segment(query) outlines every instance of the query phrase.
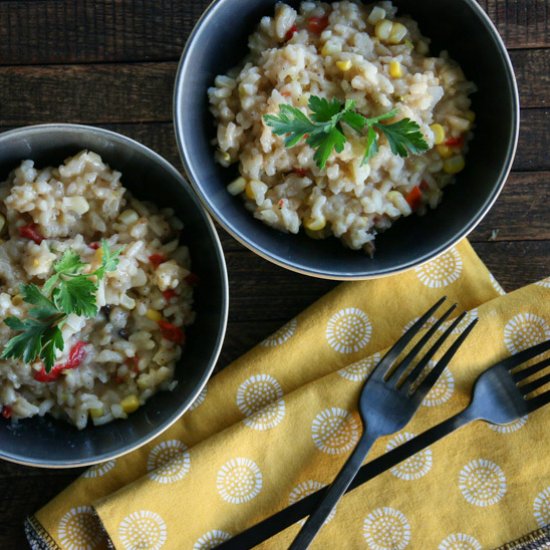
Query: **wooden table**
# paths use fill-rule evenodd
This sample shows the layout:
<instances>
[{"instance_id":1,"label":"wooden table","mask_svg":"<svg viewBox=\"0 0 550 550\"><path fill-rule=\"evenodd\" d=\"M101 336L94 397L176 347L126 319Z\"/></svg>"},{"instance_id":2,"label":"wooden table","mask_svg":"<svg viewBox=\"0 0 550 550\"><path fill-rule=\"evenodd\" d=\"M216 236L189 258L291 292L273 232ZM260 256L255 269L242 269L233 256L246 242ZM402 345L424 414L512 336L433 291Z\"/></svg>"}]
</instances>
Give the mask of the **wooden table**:
<instances>
[{"instance_id":1,"label":"wooden table","mask_svg":"<svg viewBox=\"0 0 550 550\"><path fill-rule=\"evenodd\" d=\"M181 169L172 128L171 97L176 66L187 36L208 2L203 0L0 0L0 128L59 121L98 125L123 133L153 148ZM550 6L549 0L481 0L482 5L496 24L508 46L517 75L522 105L522 122L519 146L512 174L496 205L470 238L477 252L508 291L550 275L550 152L545 134L550 128ZM220 363L220 369L333 287L337 283L309 278L283 270L257 257L220 230L229 271L231 300L228 332ZM22 525L25 516L35 511L79 475L81 470L49 471L18 466L2 462L0 466L0 549L26 548Z\"/></svg>"}]
</instances>

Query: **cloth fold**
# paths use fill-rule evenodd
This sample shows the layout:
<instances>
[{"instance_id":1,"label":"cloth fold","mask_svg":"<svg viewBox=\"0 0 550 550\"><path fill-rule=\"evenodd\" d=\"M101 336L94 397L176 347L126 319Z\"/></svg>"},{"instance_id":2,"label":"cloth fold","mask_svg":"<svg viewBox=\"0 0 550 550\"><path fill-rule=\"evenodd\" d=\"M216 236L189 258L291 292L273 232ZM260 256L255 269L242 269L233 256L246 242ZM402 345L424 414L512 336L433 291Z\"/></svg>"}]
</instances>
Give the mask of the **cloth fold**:
<instances>
[{"instance_id":1,"label":"cloth fold","mask_svg":"<svg viewBox=\"0 0 550 550\"><path fill-rule=\"evenodd\" d=\"M123 457L93 467L26 522L33 548L208 549L332 481L359 437L361 428L356 401L363 382L386 348L399 338L407 327L443 294L469 313L464 323L478 315L480 322L404 431L378 441L366 460L370 460L466 407L476 376L501 358L550 337L550 279L506 295L466 241L436 259L416 269L388 278L340 285L212 379L188 414L153 442ZM313 544L319 548L398 548L494 548L550 522L550 441L545 441L550 415L550 406L510 425L496 427L481 423L471 424L359 488L343 498ZM266 548L286 548L300 527L296 525L261 545Z\"/></svg>"}]
</instances>

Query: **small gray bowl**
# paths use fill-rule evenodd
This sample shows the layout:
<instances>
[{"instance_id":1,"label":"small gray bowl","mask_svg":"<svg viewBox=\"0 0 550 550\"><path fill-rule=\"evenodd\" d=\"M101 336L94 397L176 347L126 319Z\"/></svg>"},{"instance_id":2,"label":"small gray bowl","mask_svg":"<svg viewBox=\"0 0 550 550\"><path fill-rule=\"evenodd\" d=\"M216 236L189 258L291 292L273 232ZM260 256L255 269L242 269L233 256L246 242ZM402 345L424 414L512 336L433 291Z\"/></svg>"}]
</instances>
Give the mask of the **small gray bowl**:
<instances>
[{"instance_id":1,"label":"small gray bowl","mask_svg":"<svg viewBox=\"0 0 550 550\"><path fill-rule=\"evenodd\" d=\"M283 267L309 275L332 279L364 279L394 274L417 266L438 256L470 233L493 205L505 182L513 161L519 131L519 105L517 88L511 63L505 47L493 24L475 0L393 0L400 14L408 14L418 22L421 32L432 40L431 52L437 55L445 48L461 66L467 77L478 85L479 91L472 96L472 108L477 113L475 135L466 158L466 169L458 175L455 185L446 187L442 203L423 217L411 216L400 220L376 238L376 254L372 260L363 253L346 249L334 238L321 241L312 240L302 232L298 235L285 234L268 227L254 218L245 208L241 199L230 196L225 187L237 174L235 169L225 169L215 163L211 141L215 134L214 120L208 109L207 88L212 86L216 75L225 73L243 59L247 50L247 40L264 15L272 15L276 0L215 0L201 17L187 42L177 73L174 97L174 118L180 155L191 183L214 218L236 239L259 255ZM284 0L296 9L300 0Z\"/></svg>"},{"instance_id":2,"label":"small gray bowl","mask_svg":"<svg viewBox=\"0 0 550 550\"><path fill-rule=\"evenodd\" d=\"M136 449L161 433L179 419L201 392L213 370L221 349L227 323L228 305L228 282L223 252L215 228L188 185L176 169L160 156L143 145L124 136L100 128L68 124L48 124L17 129L0 134L0 181L4 181L10 172L24 159L33 159L38 167L59 165L64 159L84 149L94 150L114 169L121 171L123 184L138 198L152 201L160 206L173 208L185 224L183 241L189 246L194 270L201 280L195 291L196 322L187 330L187 344L175 374L178 384L172 392L159 392L125 420L117 420L105 425L78 430L66 422L49 417L25 419L12 426L8 421L0 421L0 458L26 465L50 468L85 466L114 458Z\"/></svg>"}]
</instances>

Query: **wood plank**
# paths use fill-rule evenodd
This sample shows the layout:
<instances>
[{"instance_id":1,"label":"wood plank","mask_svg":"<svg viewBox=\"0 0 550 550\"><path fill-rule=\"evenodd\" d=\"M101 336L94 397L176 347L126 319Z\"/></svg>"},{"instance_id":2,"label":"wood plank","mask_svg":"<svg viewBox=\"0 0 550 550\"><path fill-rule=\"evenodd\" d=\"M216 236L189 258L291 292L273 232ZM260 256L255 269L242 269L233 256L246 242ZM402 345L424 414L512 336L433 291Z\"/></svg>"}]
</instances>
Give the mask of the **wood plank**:
<instances>
[{"instance_id":1,"label":"wood plank","mask_svg":"<svg viewBox=\"0 0 550 550\"><path fill-rule=\"evenodd\" d=\"M550 35L549 12L547 0L510 0L506 1L498 0L478 0L497 27L508 48L535 48L548 47L550 43Z\"/></svg>"},{"instance_id":2,"label":"wood plank","mask_svg":"<svg viewBox=\"0 0 550 550\"><path fill-rule=\"evenodd\" d=\"M171 119L171 94L176 65L172 63L134 64L42 67L8 67L0 73L1 101L0 124L37 123L66 118L79 122L167 121ZM518 71L518 75L523 107L545 106L547 102L545 91L550 79L550 50L516 52L513 59ZM51 102L51 98L63 98L58 103ZM530 78L528 74L538 74L537 78ZM97 109L100 102L103 109Z\"/></svg>"},{"instance_id":3,"label":"wood plank","mask_svg":"<svg viewBox=\"0 0 550 550\"><path fill-rule=\"evenodd\" d=\"M172 117L171 104L176 62L163 63L110 64L88 65L62 65L38 67L5 67L0 72L0 125L16 125L69 120L82 123L101 122L169 121Z\"/></svg>"},{"instance_id":4,"label":"wood plank","mask_svg":"<svg viewBox=\"0 0 550 550\"><path fill-rule=\"evenodd\" d=\"M175 60L179 57L190 31L210 0L195 0L191 2L173 2L169 0L121 0L114 2L107 0L10 0L0 2L0 64L30 64L120 62L155 60ZM495 23L509 48L523 48L546 47L550 45L548 6L546 0L480 0L481 4Z\"/></svg>"},{"instance_id":5,"label":"wood plank","mask_svg":"<svg viewBox=\"0 0 550 550\"><path fill-rule=\"evenodd\" d=\"M170 121L172 117L172 93L177 64L173 62L151 63L70 65L42 66L9 66L0 70L0 126L37 123L68 120L85 123L119 123L155 121ZM547 92L550 85L550 49L544 50L519 50L512 53L512 59L516 69L523 108L537 108L549 106L550 96Z\"/></svg>"},{"instance_id":6,"label":"wood plank","mask_svg":"<svg viewBox=\"0 0 550 550\"><path fill-rule=\"evenodd\" d=\"M548 206L550 202L550 172L521 173L513 172L510 176L498 200L482 222L470 236L470 241L485 241L492 240L503 241L550 240L550 215L548 215ZM497 231L496 235L492 237L493 231Z\"/></svg>"},{"instance_id":7,"label":"wood plank","mask_svg":"<svg viewBox=\"0 0 550 550\"><path fill-rule=\"evenodd\" d=\"M521 127L518 147L513 167L517 171L541 171L550 170L550 155L548 155L547 134L550 123L550 109L526 109L521 111ZM143 143L158 152L180 169L181 165L175 142L172 125L168 123L155 123L153 124L114 124L100 125L129 136Z\"/></svg>"}]
</instances>

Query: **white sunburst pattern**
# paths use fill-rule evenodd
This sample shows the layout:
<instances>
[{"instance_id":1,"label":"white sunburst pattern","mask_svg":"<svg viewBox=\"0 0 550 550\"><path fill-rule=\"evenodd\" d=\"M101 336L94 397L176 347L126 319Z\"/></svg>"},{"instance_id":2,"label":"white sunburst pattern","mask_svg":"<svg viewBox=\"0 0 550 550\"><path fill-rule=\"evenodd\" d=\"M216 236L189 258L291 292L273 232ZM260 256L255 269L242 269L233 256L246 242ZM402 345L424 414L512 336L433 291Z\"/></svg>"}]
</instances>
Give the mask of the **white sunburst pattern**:
<instances>
[{"instance_id":1,"label":"white sunburst pattern","mask_svg":"<svg viewBox=\"0 0 550 550\"><path fill-rule=\"evenodd\" d=\"M506 323L504 330L504 341L506 346L510 353L514 354L546 340L550 338L550 326L545 319L531 313L521 313L516 315Z\"/></svg>"},{"instance_id":2,"label":"white sunburst pattern","mask_svg":"<svg viewBox=\"0 0 550 550\"><path fill-rule=\"evenodd\" d=\"M404 550L408 545L411 539L411 530L410 525L405 515L398 510L388 507L383 507L375 510L366 517L363 523L363 535L369 549L372 550Z\"/></svg>"},{"instance_id":3,"label":"white sunburst pattern","mask_svg":"<svg viewBox=\"0 0 550 550\"><path fill-rule=\"evenodd\" d=\"M432 451L429 449L425 449L397 465L390 470L393 475L398 478L404 480L415 480L423 477L429 472L432 466ZM397 435L390 440L386 447L386 451L390 451L409 441L414 438L414 434L408 432L404 432Z\"/></svg>"},{"instance_id":4,"label":"white sunburst pattern","mask_svg":"<svg viewBox=\"0 0 550 550\"><path fill-rule=\"evenodd\" d=\"M343 354L347 354L357 352L364 348L370 341L372 334L372 325L367 314L359 308L349 307L341 310L331 316L327 324L326 331L326 337L329 344L335 351Z\"/></svg>"},{"instance_id":5,"label":"white sunburst pattern","mask_svg":"<svg viewBox=\"0 0 550 550\"><path fill-rule=\"evenodd\" d=\"M232 535L225 531L216 529L207 532L200 537L195 543L192 550L211 550L232 538Z\"/></svg>"},{"instance_id":6,"label":"white sunburst pattern","mask_svg":"<svg viewBox=\"0 0 550 550\"><path fill-rule=\"evenodd\" d=\"M415 268L418 279L426 286L430 288L443 288L453 283L459 279L462 273L463 268L463 264L461 256L455 248L451 249L434 260Z\"/></svg>"},{"instance_id":7,"label":"white sunburst pattern","mask_svg":"<svg viewBox=\"0 0 550 550\"><path fill-rule=\"evenodd\" d=\"M371 356L360 360L337 371L340 376L348 380L355 382L360 382L365 381L370 374L381 359L381 354L376 353Z\"/></svg>"},{"instance_id":8,"label":"white sunburst pattern","mask_svg":"<svg viewBox=\"0 0 550 550\"><path fill-rule=\"evenodd\" d=\"M438 550L482 550L481 544L473 537L469 535L462 533L453 533L442 540L438 547Z\"/></svg>"},{"instance_id":9,"label":"white sunburst pattern","mask_svg":"<svg viewBox=\"0 0 550 550\"><path fill-rule=\"evenodd\" d=\"M116 464L116 460L111 460L92 466L82 474L81 478L94 478L101 477L105 475L114 468Z\"/></svg>"},{"instance_id":10,"label":"white sunburst pattern","mask_svg":"<svg viewBox=\"0 0 550 550\"><path fill-rule=\"evenodd\" d=\"M420 316L417 316L406 323L402 330L403 334L407 332L420 318ZM435 316L431 316L426 322L424 325L424 328L427 329L431 328L437 321L437 319Z\"/></svg>"},{"instance_id":11,"label":"white sunburst pattern","mask_svg":"<svg viewBox=\"0 0 550 550\"><path fill-rule=\"evenodd\" d=\"M550 277L548 277L544 279L535 283L535 285L545 288L549 288L550 290Z\"/></svg>"},{"instance_id":12,"label":"white sunburst pattern","mask_svg":"<svg viewBox=\"0 0 550 550\"><path fill-rule=\"evenodd\" d=\"M230 460L224 464L218 472L217 477L217 490L223 500L233 504L239 504L247 502L255 498L260 492L262 488L263 480L261 472L256 463L247 458L238 457Z\"/></svg>"},{"instance_id":13,"label":"white sunburst pattern","mask_svg":"<svg viewBox=\"0 0 550 550\"><path fill-rule=\"evenodd\" d=\"M103 539L99 520L95 514L93 508L89 506L78 506L69 510L61 519L58 525L57 533L59 540L65 550L94 550L101 547Z\"/></svg>"},{"instance_id":14,"label":"white sunburst pattern","mask_svg":"<svg viewBox=\"0 0 550 550\"><path fill-rule=\"evenodd\" d=\"M315 417L312 424L312 436L314 443L319 450L328 454L339 454L344 453L352 449L355 445L359 437L359 426L357 421L351 413L343 408L332 407L324 410Z\"/></svg>"},{"instance_id":15,"label":"white sunburst pattern","mask_svg":"<svg viewBox=\"0 0 550 550\"><path fill-rule=\"evenodd\" d=\"M297 325L297 319L293 319L261 342L260 341L260 345L264 347L275 347L283 344L287 341L296 333Z\"/></svg>"},{"instance_id":16,"label":"white sunburst pattern","mask_svg":"<svg viewBox=\"0 0 550 550\"><path fill-rule=\"evenodd\" d=\"M455 335L459 335L466 329L471 322L478 318L478 308L473 308L465 313L464 317L452 331L451 333ZM444 323L438 328L438 332L444 333L451 325L455 320L455 318Z\"/></svg>"},{"instance_id":17,"label":"white sunburst pattern","mask_svg":"<svg viewBox=\"0 0 550 550\"><path fill-rule=\"evenodd\" d=\"M485 459L477 459L471 461L463 467L459 474L458 485L460 490L466 501L475 506L484 507L493 505L500 501L505 495L507 490L506 479L504 472L496 463Z\"/></svg>"},{"instance_id":18,"label":"white sunburst pattern","mask_svg":"<svg viewBox=\"0 0 550 550\"><path fill-rule=\"evenodd\" d=\"M167 540L167 528L165 522L159 514L148 510L140 510L127 515L120 523L118 529L118 534L123 546L127 550L159 550L163 547Z\"/></svg>"},{"instance_id":19,"label":"white sunburst pattern","mask_svg":"<svg viewBox=\"0 0 550 550\"><path fill-rule=\"evenodd\" d=\"M246 418L242 421L249 427L258 430L266 430L271 429L278 425L283 419L285 414L285 404L283 398L283 391L279 383L273 376L265 374L261 374L251 376L238 387L236 398L236 402L239 409Z\"/></svg>"},{"instance_id":20,"label":"white sunburst pattern","mask_svg":"<svg viewBox=\"0 0 550 550\"><path fill-rule=\"evenodd\" d=\"M513 433L517 431L523 427L526 423L528 419L528 415L526 415L514 421L507 424L500 425L494 424L487 424L490 429L495 432L502 434L508 434Z\"/></svg>"},{"instance_id":21,"label":"white sunburst pattern","mask_svg":"<svg viewBox=\"0 0 550 550\"><path fill-rule=\"evenodd\" d=\"M428 393L422 402L422 406L433 407L443 405L451 399L454 393L455 385L454 377L448 367L443 370L441 375L430 391ZM435 365L435 362L430 361L429 365L432 369Z\"/></svg>"},{"instance_id":22,"label":"white sunburst pattern","mask_svg":"<svg viewBox=\"0 0 550 550\"><path fill-rule=\"evenodd\" d=\"M207 386L204 386L204 387L195 400L191 405L188 410L192 411L196 409L201 405L203 404L206 398L207 394Z\"/></svg>"},{"instance_id":23,"label":"white sunburst pattern","mask_svg":"<svg viewBox=\"0 0 550 550\"><path fill-rule=\"evenodd\" d=\"M502 295L506 295L506 292L497 280L493 275L494 274L490 273L490 280L493 287L498 294Z\"/></svg>"},{"instance_id":24,"label":"white sunburst pattern","mask_svg":"<svg viewBox=\"0 0 550 550\"><path fill-rule=\"evenodd\" d=\"M174 439L172 440L162 441L153 448L148 455L147 464L148 477L152 480L164 484L172 483L182 479L189 472L191 464L190 459L190 455L185 444L179 440Z\"/></svg>"},{"instance_id":25,"label":"white sunburst pattern","mask_svg":"<svg viewBox=\"0 0 550 550\"><path fill-rule=\"evenodd\" d=\"M289 495L288 503L291 505L316 492L327 486L318 481L312 480L308 480L298 484L291 492ZM337 507L334 507L324 522L324 526L331 521L335 516ZM305 519L299 522L300 526L305 523Z\"/></svg>"},{"instance_id":26,"label":"white sunburst pattern","mask_svg":"<svg viewBox=\"0 0 550 550\"><path fill-rule=\"evenodd\" d=\"M538 524L541 528L546 526L550 524L550 486L539 493L534 500L533 505L533 512L536 520Z\"/></svg>"}]
</instances>

